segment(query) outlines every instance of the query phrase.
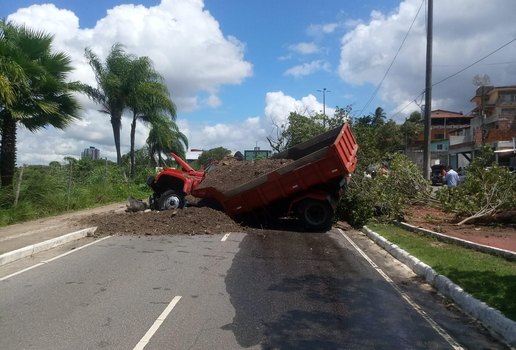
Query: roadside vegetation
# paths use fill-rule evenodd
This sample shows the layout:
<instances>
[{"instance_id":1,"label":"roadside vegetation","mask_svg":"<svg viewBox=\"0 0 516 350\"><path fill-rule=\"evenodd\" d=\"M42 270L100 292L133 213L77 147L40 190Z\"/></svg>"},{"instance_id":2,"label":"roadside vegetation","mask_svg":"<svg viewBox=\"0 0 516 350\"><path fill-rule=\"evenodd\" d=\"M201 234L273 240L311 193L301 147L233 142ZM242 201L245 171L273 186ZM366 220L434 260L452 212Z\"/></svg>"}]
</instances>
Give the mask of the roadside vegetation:
<instances>
[{"instance_id":1,"label":"roadside vegetation","mask_svg":"<svg viewBox=\"0 0 516 350\"><path fill-rule=\"evenodd\" d=\"M124 200L130 195L142 198L149 196L145 178L152 173L155 166L165 166L166 153L173 152L184 157L188 143L186 136L180 132L175 122L176 109L163 78L154 68L151 60L147 56L140 57L127 53L121 43L115 43L103 62L90 48L85 48L85 57L91 67L96 79L96 86L69 81L69 74L74 70L71 59L67 53L53 50L53 35L0 19L0 226L73 210ZM77 94L84 94L98 104L100 112L107 115L106 123L111 123L117 157L116 164L106 160L76 159L70 157L44 166L16 166L17 154L17 131L22 127L32 132L51 126L63 130L80 117L81 106ZM123 156L120 147L122 116L125 112L132 117L130 132L131 147L129 153ZM149 125L150 132L142 149L134 149L137 124Z\"/></svg>"},{"instance_id":2,"label":"roadside vegetation","mask_svg":"<svg viewBox=\"0 0 516 350\"><path fill-rule=\"evenodd\" d=\"M95 161L89 159L79 160L69 158L67 164L62 165L58 162L53 162L48 166L26 166L18 168L13 188L3 188L0 193L0 226L7 225L39 218L116 202L126 201L129 196L146 199L151 194L145 183L146 172L142 172L133 180L124 175L124 169L111 162L103 160Z\"/></svg>"},{"instance_id":3,"label":"roadside vegetation","mask_svg":"<svg viewBox=\"0 0 516 350\"><path fill-rule=\"evenodd\" d=\"M367 226L388 240L422 261L433 268L436 272L445 276L461 287L469 294L495 308L512 320L516 322L516 304L513 299L516 294L516 262L439 241L433 238L417 235L390 224L372 224Z\"/></svg>"}]
</instances>

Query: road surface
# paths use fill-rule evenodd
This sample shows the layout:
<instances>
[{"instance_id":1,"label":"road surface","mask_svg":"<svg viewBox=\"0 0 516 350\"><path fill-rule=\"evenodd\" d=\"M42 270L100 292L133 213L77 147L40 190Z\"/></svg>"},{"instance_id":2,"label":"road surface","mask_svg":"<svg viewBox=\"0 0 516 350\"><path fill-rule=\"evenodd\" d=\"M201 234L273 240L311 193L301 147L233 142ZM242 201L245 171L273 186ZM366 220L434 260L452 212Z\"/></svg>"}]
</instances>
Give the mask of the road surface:
<instances>
[{"instance_id":1,"label":"road surface","mask_svg":"<svg viewBox=\"0 0 516 350\"><path fill-rule=\"evenodd\" d=\"M68 255L51 259L46 254L44 263L23 272L17 272L14 264L0 269L0 349L349 349L505 349L503 345L494 340L475 322L443 302L439 296L404 267L358 232L334 230L326 233L306 233L283 231L264 231L263 235L236 233L220 235L115 236L92 242L86 248L70 250ZM30 264L26 261L17 263L20 269ZM38 263L36 256L31 263Z\"/></svg>"}]
</instances>

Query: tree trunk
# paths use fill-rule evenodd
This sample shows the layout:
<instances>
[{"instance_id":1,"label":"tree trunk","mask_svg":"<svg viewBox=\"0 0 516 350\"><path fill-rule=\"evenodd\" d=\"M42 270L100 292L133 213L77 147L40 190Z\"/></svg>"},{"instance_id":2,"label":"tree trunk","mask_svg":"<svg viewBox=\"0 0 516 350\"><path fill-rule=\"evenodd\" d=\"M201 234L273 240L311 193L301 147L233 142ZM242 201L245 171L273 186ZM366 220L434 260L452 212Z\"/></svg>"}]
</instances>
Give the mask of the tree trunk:
<instances>
[{"instance_id":1,"label":"tree trunk","mask_svg":"<svg viewBox=\"0 0 516 350\"><path fill-rule=\"evenodd\" d=\"M2 137L2 141L0 151L0 164L1 184L2 188L12 186L15 169L16 155L16 134L17 124L15 119L14 119L9 111L5 110L2 111L3 117L3 123L1 131Z\"/></svg>"},{"instance_id":2,"label":"tree trunk","mask_svg":"<svg viewBox=\"0 0 516 350\"><path fill-rule=\"evenodd\" d=\"M114 137L115 146L117 154L117 164L121 166L122 158L121 160L120 141L121 117L121 115L114 115L111 117L111 121Z\"/></svg>"},{"instance_id":3,"label":"tree trunk","mask_svg":"<svg viewBox=\"0 0 516 350\"><path fill-rule=\"evenodd\" d=\"M130 177L134 179L135 171L135 135L136 123L137 117L135 113L133 113L133 120L131 124L130 139Z\"/></svg>"}]
</instances>

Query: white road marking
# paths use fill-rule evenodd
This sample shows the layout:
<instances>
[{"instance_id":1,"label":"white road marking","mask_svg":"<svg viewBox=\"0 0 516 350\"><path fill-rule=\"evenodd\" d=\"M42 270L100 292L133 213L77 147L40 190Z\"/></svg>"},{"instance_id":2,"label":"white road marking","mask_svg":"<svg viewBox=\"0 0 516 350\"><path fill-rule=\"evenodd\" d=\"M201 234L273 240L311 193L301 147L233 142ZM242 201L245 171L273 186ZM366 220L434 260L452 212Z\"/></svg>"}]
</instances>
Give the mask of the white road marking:
<instances>
[{"instance_id":1,"label":"white road marking","mask_svg":"<svg viewBox=\"0 0 516 350\"><path fill-rule=\"evenodd\" d=\"M146 333L139 342L132 350L141 350L145 348L145 347L164 321L181 298L181 296L175 296L165 309Z\"/></svg>"},{"instance_id":2,"label":"white road marking","mask_svg":"<svg viewBox=\"0 0 516 350\"><path fill-rule=\"evenodd\" d=\"M85 248L111 237L112 236L107 236L100 239L74 249L50 259L41 262L21 270L6 276L0 278L0 281L2 281L10 278L35 268L41 266L65 256Z\"/></svg>"},{"instance_id":3,"label":"white road marking","mask_svg":"<svg viewBox=\"0 0 516 350\"><path fill-rule=\"evenodd\" d=\"M230 235L230 233L226 233L221 240L223 242L227 240Z\"/></svg>"},{"instance_id":4,"label":"white road marking","mask_svg":"<svg viewBox=\"0 0 516 350\"><path fill-rule=\"evenodd\" d=\"M341 229L337 229L342 235L359 253L401 296L411 307L423 317L438 334L446 340L453 349L460 350L464 350L464 348L459 344L443 329L431 318L426 313L422 308L418 305L404 292L396 285L394 281L369 258Z\"/></svg>"}]
</instances>

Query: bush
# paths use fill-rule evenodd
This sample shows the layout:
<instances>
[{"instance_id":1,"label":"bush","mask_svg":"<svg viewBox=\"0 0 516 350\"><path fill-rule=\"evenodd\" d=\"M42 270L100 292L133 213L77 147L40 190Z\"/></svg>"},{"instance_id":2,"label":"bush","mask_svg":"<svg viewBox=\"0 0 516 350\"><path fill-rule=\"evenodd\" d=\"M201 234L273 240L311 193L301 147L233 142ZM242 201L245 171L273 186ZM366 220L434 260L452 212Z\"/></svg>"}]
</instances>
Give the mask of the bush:
<instances>
[{"instance_id":1,"label":"bush","mask_svg":"<svg viewBox=\"0 0 516 350\"><path fill-rule=\"evenodd\" d=\"M337 219L344 220L354 227L361 227L374 217L378 221L389 221L401 219L404 215L405 206L427 201L431 192L429 182L423 178L418 166L405 156L400 154L391 154L385 157L384 164L388 169L386 174L378 175L373 178L366 177L363 171L357 170L339 203L336 213Z\"/></svg>"},{"instance_id":2,"label":"bush","mask_svg":"<svg viewBox=\"0 0 516 350\"><path fill-rule=\"evenodd\" d=\"M472 219L493 215L502 211L516 208L516 174L510 173L507 169L494 164L491 167L487 160L493 152L489 149L484 149L479 157L473 160L467 171L467 177L465 182L454 188L442 188L437 194L437 198L443 210L456 213L457 215L465 218L460 224L464 223Z\"/></svg>"}]
</instances>

